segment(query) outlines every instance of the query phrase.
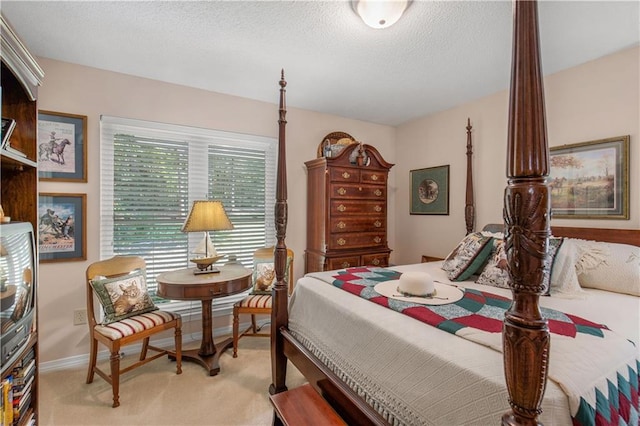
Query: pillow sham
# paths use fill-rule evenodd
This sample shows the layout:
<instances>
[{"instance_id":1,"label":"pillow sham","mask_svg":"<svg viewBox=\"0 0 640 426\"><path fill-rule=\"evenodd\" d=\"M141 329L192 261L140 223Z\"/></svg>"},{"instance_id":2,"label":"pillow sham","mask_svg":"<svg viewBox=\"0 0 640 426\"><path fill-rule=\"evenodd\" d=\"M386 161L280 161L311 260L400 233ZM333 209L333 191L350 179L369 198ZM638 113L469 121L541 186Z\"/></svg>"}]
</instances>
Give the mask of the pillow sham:
<instances>
[{"instance_id":1,"label":"pillow sham","mask_svg":"<svg viewBox=\"0 0 640 426\"><path fill-rule=\"evenodd\" d=\"M148 292L146 281L146 270L137 270L127 275L115 278L94 278L90 282L104 311L104 318L101 325L106 325L115 322L137 315L158 309L153 302Z\"/></svg>"},{"instance_id":2,"label":"pillow sham","mask_svg":"<svg viewBox=\"0 0 640 426\"><path fill-rule=\"evenodd\" d=\"M592 263L591 267L584 267L585 262L580 263L583 265L578 276L578 280L581 287L599 289L613 292L640 296L640 247L624 244L596 242L590 242L590 244L581 244L582 253L581 258L588 257L593 250L599 250L601 262Z\"/></svg>"},{"instance_id":3,"label":"pillow sham","mask_svg":"<svg viewBox=\"0 0 640 426\"><path fill-rule=\"evenodd\" d=\"M479 232L474 232L464 237L463 239L445 259L441 268L446 271L449 279L453 281L464 281L479 270L490 256L493 250L492 237Z\"/></svg>"},{"instance_id":4,"label":"pillow sham","mask_svg":"<svg viewBox=\"0 0 640 426\"><path fill-rule=\"evenodd\" d=\"M503 239L495 239L494 242L495 251L482 271L476 283L486 285L502 288L509 288L510 283L510 279L507 268L507 258ZM556 256L557 253L563 242L563 238L550 237L549 240L547 255L544 261L544 274L543 283L546 290L545 295L550 295L550 279Z\"/></svg>"},{"instance_id":5,"label":"pillow sham","mask_svg":"<svg viewBox=\"0 0 640 426\"><path fill-rule=\"evenodd\" d=\"M576 265L579 257L579 248L576 240L571 238L564 238L563 242L559 248L557 249L551 272L550 285L550 292L551 296L558 295L571 298L580 295L584 293L580 287L578 280Z\"/></svg>"}]
</instances>

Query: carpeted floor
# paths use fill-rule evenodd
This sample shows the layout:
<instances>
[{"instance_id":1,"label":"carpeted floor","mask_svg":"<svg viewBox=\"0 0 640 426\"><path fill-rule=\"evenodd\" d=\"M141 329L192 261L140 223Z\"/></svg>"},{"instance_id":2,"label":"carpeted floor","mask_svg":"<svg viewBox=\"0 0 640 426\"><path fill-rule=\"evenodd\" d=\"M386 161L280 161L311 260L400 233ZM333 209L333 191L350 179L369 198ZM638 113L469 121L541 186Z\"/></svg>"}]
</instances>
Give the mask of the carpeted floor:
<instances>
[{"instance_id":1,"label":"carpeted floor","mask_svg":"<svg viewBox=\"0 0 640 426\"><path fill-rule=\"evenodd\" d=\"M120 407L111 408L112 400L111 387L97 374L92 384L86 384L86 367L49 372L40 375L39 425L119 425L123 426L146 425L271 425L273 412L268 397L268 388L271 382L269 339L245 337L239 341L238 358L232 358L232 349L227 350L220 358L221 373L210 377L200 365L183 361L183 374L175 375L175 363L163 357L122 376L120 386ZM287 387L292 388L305 383L305 378L289 363ZM126 355L123 364L137 355ZM108 360L99 364L108 371Z\"/></svg>"}]
</instances>

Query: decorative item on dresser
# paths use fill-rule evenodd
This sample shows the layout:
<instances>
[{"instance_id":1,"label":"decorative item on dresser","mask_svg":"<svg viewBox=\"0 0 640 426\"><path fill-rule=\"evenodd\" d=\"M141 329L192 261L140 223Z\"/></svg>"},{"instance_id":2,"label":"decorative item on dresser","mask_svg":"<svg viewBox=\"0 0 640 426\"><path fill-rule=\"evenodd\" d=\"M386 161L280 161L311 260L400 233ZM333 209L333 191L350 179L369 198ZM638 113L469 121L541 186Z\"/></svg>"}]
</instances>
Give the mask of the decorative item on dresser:
<instances>
[{"instance_id":1,"label":"decorative item on dresser","mask_svg":"<svg viewBox=\"0 0 640 426\"><path fill-rule=\"evenodd\" d=\"M365 265L388 266L390 250L387 241L387 183L388 173L393 164L387 163L373 146L356 142L345 145L335 156L318 158L305 163L308 172L307 193L307 245L305 260L305 273ZM353 139L349 135L339 132L346 140ZM322 141L330 140L330 134L325 137Z\"/></svg>"}]
</instances>

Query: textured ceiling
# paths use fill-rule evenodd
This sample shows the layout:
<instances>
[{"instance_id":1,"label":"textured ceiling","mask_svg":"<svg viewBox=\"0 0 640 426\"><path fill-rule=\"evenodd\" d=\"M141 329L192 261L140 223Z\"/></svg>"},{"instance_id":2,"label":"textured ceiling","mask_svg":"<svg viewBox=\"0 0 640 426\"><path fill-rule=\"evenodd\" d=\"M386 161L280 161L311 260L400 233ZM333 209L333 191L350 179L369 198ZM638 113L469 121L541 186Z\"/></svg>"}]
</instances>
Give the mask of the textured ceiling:
<instances>
[{"instance_id":1,"label":"textured ceiling","mask_svg":"<svg viewBox=\"0 0 640 426\"><path fill-rule=\"evenodd\" d=\"M397 24L385 30L370 29L355 15L348 1L73 1L23 1L1 0L1 10L33 53L38 56L269 102L276 103L280 69L284 68L288 82L287 101L290 106L388 125L397 125L412 119L449 108L507 88L510 76L511 46L511 3L507 1L414 1ZM640 43L639 1L541 1L539 5L543 71L547 75Z\"/></svg>"}]
</instances>

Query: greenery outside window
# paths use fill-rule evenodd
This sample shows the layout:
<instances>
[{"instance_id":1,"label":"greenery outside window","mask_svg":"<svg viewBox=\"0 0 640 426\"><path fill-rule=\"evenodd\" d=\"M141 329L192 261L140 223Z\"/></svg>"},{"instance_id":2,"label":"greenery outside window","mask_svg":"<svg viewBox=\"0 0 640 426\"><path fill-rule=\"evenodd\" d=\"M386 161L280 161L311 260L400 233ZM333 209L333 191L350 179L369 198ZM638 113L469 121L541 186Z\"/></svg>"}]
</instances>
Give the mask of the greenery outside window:
<instances>
[{"instance_id":1,"label":"greenery outside window","mask_svg":"<svg viewBox=\"0 0 640 426\"><path fill-rule=\"evenodd\" d=\"M100 258L104 259L115 255L140 255L147 262L147 283L152 294L156 293L156 275L169 270L195 266L188 261L191 252L202 238L202 233L182 233L180 230L194 199L213 199L222 201L229 218L234 225L234 230L210 232L211 237L219 254L233 255L248 268L252 266L252 253L258 248L275 244L274 211L277 141L271 138L113 117L101 116L101 167ZM154 296L156 303L169 302ZM199 309L200 303L190 304Z\"/></svg>"}]
</instances>

